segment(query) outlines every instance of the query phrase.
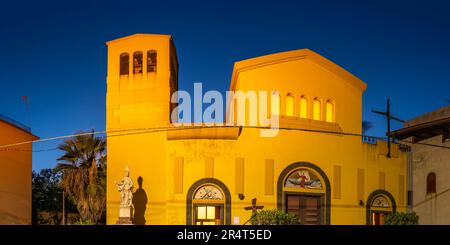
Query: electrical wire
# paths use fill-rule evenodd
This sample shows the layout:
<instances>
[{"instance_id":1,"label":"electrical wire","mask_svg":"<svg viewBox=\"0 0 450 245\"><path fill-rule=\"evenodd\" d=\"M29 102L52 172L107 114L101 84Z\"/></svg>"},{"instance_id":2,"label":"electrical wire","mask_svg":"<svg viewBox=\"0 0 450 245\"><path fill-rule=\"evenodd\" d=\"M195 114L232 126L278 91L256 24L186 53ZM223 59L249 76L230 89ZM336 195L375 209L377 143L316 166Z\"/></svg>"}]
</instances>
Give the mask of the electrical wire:
<instances>
[{"instance_id":1,"label":"electrical wire","mask_svg":"<svg viewBox=\"0 0 450 245\"><path fill-rule=\"evenodd\" d=\"M0 145L0 151L6 151L11 150L24 151L41 152L55 150L59 148L53 148L37 150L28 150L13 148L18 146L35 143L39 143L63 139L73 138L73 137L89 135L105 135L101 137L113 137L131 135L158 132L195 129L208 128L231 128L252 129L273 129L269 127L257 126L236 126L232 125L192 126L181 126L179 127L171 125L169 126L160 127L142 128L122 129L85 132L74 134L64 135L35 140L19 142L5 145ZM335 135L362 137L368 137L366 138L386 141L386 138L377 136L371 136L355 133L332 131L298 128L280 127L273 130L301 131L304 132L319 133ZM395 143L399 143L421 145L446 149L450 149L450 146L432 144L421 142L413 142L405 140L394 140Z\"/></svg>"}]
</instances>

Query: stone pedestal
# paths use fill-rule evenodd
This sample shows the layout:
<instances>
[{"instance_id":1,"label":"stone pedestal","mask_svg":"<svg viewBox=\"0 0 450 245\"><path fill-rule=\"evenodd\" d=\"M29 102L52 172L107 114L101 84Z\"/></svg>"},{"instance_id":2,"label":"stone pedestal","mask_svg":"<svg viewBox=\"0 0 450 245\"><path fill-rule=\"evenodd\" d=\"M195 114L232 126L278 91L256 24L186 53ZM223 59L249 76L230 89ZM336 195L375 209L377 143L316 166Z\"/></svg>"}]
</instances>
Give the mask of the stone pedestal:
<instances>
[{"instance_id":1,"label":"stone pedestal","mask_svg":"<svg viewBox=\"0 0 450 245\"><path fill-rule=\"evenodd\" d=\"M122 205L119 209L119 218L116 224L127 225L131 225L133 224L132 220L133 214L133 209L130 205L130 207L122 207Z\"/></svg>"}]
</instances>

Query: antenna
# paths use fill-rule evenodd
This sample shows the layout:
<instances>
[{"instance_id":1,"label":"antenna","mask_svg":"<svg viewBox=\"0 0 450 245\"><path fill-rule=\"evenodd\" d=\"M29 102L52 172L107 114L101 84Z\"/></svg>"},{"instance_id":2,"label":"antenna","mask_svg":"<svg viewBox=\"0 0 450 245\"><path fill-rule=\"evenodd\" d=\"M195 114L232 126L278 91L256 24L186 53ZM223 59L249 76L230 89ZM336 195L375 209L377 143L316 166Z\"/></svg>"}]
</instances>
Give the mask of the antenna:
<instances>
[{"instance_id":1,"label":"antenna","mask_svg":"<svg viewBox=\"0 0 450 245\"><path fill-rule=\"evenodd\" d=\"M31 116L29 108L29 100L28 96L24 96L26 95L22 96L21 97L21 101L24 103L25 107L26 116L28 117L28 126L31 127Z\"/></svg>"}]
</instances>

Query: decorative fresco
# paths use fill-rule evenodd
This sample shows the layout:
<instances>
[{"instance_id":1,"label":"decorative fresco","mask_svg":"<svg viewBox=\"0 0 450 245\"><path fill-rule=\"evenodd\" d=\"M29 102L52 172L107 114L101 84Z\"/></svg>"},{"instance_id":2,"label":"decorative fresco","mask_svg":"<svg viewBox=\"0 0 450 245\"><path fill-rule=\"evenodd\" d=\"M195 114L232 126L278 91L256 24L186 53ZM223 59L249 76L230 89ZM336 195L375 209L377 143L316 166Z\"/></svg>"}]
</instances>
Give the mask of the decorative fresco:
<instances>
[{"instance_id":1,"label":"decorative fresco","mask_svg":"<svg viewBox=\"0 0 450 245\"><path fill-rule=\"evenodd\" d=\"M388 201L386 197L382 196L377 196L379 197L376 197L372 203L372 207L381 207L386 208L390 207L389 201Z\"/></svg>"},{"instance_id":2,"label":"decorative fresco","mask_svg":"<svg viewBox=\"0 0 450 245\"><path fill-rule=\"evenodd\" d=\"M197 190L194 196L194 199L201 200L224 200L222 192L216 187L212 185L204 185Z\"/></svg>"},{"instance_id":3,"label":"decorative fresco","mask_svg":"<svg viewBox=\"0 0 450 245\"><path fill-rule=\"evenodd\" d=\"M323 188L322 184L320 180L315 173L307 169L299 169L290 174L287 179L285 183L285 187L303 188L306 189L315 189L322 190Z\"/></svg>"}]
</instances>

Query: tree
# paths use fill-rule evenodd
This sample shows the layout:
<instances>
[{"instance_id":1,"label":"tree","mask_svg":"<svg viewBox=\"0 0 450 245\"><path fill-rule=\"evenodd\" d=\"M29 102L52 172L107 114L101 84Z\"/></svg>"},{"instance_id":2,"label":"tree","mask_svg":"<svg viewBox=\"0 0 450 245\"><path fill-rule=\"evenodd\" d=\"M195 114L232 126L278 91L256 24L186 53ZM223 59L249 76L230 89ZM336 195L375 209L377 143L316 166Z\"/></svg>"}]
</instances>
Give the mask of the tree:
<instances>
[{"instance_id":1,"label":"tree","mask_svg":"<svg viewBox=\"0 0 450 245\"><path fill-rule=\"evenodd\" d=\"M38 172L32 171L32 220L33 224L59 224L62 218L61 214L62 206L62 190L59 184L60 179L61 175L51 169L42 169ZM48 219L39 216L39 212L46 212L50 215Z\"/></svg>"},{"instance_id":2,"label":"tree","mask_svg":"<svg viewBox=\"0 0 450 245\"><path fill-rule=\"evenodd\" d=\"M65 153L56 160L63 161L57 165L56 170L62 172L61 185L71 200L73 200L76 206L82 220L91 224L97 224L105 216L106 196L106 142L103 138L94 136L94 130L89 133L81 133L59 145L58 148Z\"/></svg>"},{"instance_id":3,"label":"tree","mask_svg":"<svg viewBox=\"0 0 450 245\"><path fill-rule=\"evenodd\" d=\"M257 214L253 217L251 221L252 225L300 225L301 223L296 215L290 214L291 213L286 213L277 209L274 209L270 210L264 210L257 212Z\"/></svg>"},{"instance_id":4,"label":"tree","mask_svg":"<svg viewBox=\"0 0 450 245\"><path fill-rule=\"evenodd\" d=\"M61 173L56 171L53 169L42 169L38 172L32 171L32 224L38 225L39 224L48 224L57 225L61 224L62 218L62 204L63 192L61 186ZM72 201L66 198L65 203L65 209L66 213L76 213L77 211Z\"/></svg>"}]
</instances>

